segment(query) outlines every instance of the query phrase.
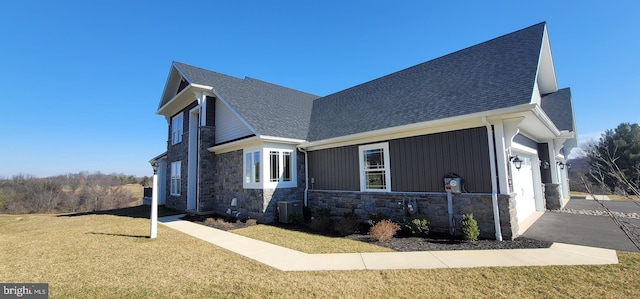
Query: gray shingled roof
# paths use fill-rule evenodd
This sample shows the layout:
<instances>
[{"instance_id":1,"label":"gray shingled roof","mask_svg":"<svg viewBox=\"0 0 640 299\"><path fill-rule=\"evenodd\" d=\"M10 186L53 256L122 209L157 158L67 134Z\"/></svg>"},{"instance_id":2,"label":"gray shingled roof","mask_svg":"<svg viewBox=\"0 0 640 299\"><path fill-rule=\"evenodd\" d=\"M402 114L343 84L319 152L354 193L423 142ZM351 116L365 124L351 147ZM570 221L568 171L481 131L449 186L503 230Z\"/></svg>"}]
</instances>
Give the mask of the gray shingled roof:
<instances>
[{"instance_id":1,"label":"gray shingled roof","mask_svg":"<svg viewBox=\"0 0 640 299\"><path fill-rule=\"evenodd\" d=\"M319 99L314 101L307 141L314 141L409 124L423 122L513 106L530 102L535 80L542 43L545 23L541 23L400 71Z\"/></svg>"},{"instance_id":2,"label":"gray shingled roof","mask_svg":"<svg viewBox=\"0 0 640 299\"><path fill-rule=\"evenodd\" d=\"M317 96L255 79L249 78L241 79L177 62L172 63L186 78L191 84L198 84L213 87L216 93L232 107L237 112L261 135L301 139L305 139L307 134L313 101Z\"/></svg>"},{"instance_id":3,"label":"gray shingled roof","mask_svg":"<svg viewBox=\"0 0 640 299\"><path fill-rule=\"evenodd\" d=\"M574 131L574 122L570 88L565 88L549 94L543 95L541 101L541 108L553 122L559 130L566 130L572 132Z\"/></svg>"}]
</instances>

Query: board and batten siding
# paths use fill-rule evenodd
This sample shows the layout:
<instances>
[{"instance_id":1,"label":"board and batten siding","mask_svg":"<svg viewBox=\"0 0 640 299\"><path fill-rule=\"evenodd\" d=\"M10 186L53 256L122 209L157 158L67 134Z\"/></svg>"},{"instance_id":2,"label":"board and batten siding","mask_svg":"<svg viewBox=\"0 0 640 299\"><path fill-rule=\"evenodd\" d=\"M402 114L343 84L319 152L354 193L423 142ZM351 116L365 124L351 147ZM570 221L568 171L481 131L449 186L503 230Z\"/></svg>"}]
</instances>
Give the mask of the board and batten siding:
<instances>
[{"instance_id":1,"label":"board and batten siding","mask_svg":"<svg viewBox=\"0 0 640 299\"><path fill-rule=\"evenodd\" d=\"M389 144L390 158L391 186L392 192L444 192L443 177L450 173L455 173L464 179L466 192L483 193L491 193L490 169L486 128L480 127L455 131L390 140ZM356 191L360 191L359 156L357 145L308 152L309 154L309 176L316 182L310 185L310 189Z\"/></svg>"},{"instance_id":2,"label":"board and batten siding","mask_svg":"<svg viewBox=\"0 0 640 299\"><path fill-rule=\"evenodd\" d=\"M231 111L231 109L220 100L216 98L215 103L215 143L218 144L228 141L233 140L251 135L254 133Z\"/></svg>"},{"instance_id":3,"label":"board and batten siding","mask_svg":"<svg viewBox=\"0 0 640 299\"><path fill-rule=\"evenodd\" d=\"M360 190L358 154L358 146L348 146L308 152L309 178L310 189L325 190L358 191Z\"/></svg>"},{"instance_id":4,"label":"board and batten siding","mask_svg":"<svg viewBox=\"0 0 640 299\"><path fill-rule=\"evenodd\" d=\"M490 168L486 127L475 128L397 139L389 141L392 192L444 192L443 178L448 174L453 173L463 178L465 191L473 193L491 193L491 187Z\"/></svg>"}]
</instances>

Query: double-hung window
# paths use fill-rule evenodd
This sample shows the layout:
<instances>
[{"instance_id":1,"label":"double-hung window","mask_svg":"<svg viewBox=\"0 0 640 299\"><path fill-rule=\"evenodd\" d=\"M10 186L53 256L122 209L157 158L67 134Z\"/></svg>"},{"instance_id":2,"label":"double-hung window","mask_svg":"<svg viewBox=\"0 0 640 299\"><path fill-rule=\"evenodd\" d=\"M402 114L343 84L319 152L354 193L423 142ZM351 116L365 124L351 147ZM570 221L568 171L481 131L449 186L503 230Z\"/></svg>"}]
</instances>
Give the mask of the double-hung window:
<instances>
[{"instance_id":1,"label":"double-hung window","mask_svg":"<svg viewBox=\"0 0 640 299\"><path fill-rule=\"evenodd\" d=\"M359 159L360 173L361 191L366 191L391 192L391 182L389 156L389 147L388 143L377 143L379 144L374 144L359 146Z\"/></svg>"},{"instance_id":2,"label":"double-hung window","mask_svg":"<svg viewBox=\"0 0 640 299\"><path fill-rule=\"evenodd\" d=\"M172 195L179 196L181 193L181 161L171 162L170 183L170 194Z\"/></svg>"},{"instance_id":3,"label":"double-hung window","mask_svg":"<svg viewBox=\"0 0 640 299\"><path fill-rule=\"evenodd\" d=\"M171 145L179 143L182 141L183 129L183 115L184 114L180 113L178 114L172 118L171 125Z\"/></svg>"}]
</instances>

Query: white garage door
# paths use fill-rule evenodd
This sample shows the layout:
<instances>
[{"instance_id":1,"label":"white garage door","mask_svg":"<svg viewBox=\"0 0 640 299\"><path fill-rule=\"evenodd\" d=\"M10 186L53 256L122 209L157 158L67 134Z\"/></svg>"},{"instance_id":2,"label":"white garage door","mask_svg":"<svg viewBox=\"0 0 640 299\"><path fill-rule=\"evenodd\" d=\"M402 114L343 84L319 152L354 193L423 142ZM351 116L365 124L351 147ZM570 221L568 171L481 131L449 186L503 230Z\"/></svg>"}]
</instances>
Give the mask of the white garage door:
<instances>
[{"instance_id":1,"label":"white garage door","mask_svg":"<svg viewBox=\"0 0 640 299\"><path fill-rule=\"evenodd\" d=\"M525 155L518 155L522 161L522 166L519 170L512 166L512 180L515 194L517 192L516 201L516 209L518 222L519 224L535 212L535 200L533 178L533 171L531 161L531 156Z\"/></svg>"}]
</instances>

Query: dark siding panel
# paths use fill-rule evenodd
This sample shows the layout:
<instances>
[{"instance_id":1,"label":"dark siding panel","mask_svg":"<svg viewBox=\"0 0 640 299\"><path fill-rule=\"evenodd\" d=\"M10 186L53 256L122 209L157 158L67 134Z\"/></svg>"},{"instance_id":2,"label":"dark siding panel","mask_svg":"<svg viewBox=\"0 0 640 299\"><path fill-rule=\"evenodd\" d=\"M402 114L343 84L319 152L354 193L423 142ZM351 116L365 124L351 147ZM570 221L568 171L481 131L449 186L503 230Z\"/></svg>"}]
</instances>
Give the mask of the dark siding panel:
<instances>
[{"instance_id":1,"label":"dark siding panel","mask_svg":"<svg viewBox=\"0 0 640 299\"><path fill-rule=\"evenodd\" d=\"M309 174L310 178L315 178L315 182L310 188L321 190L334 190L357 191L360 189L359 184L358 146L349 146L315 151L308 152L309 160Z\"/></svg>"},{"instance_id":2,"label":"dark siding panel","mask_svg":"<svg viewBox=\"0 0 640 299\"><path fill-rule=\"evenodd\" d=\"M485 127L476 128L400 139L390 141L392 184L392 191L409 192L443 192L442 178L449 173L454 173L461 176L465 181L465 187L468 192L490 192L491 188L488 147Z\"/></svg>"},{"instance_id":3,"label":"dark siding panel","mask_svg":"<svg viewBox=\"0 0 640 299\"><path fill-rule=\"evenodd\" d=\"M206 97L206 125L209 126L215 126L215 98L213 97Z\"/></svg>"},{"instance_id":4,"label":"dark siding panel","mask_svg":"<svg viewBox=\"0 0 640 299\"><path fill-rule=\"evenodd\" d=\"M538 155L540 160L544 162L545 161L551 161L550 156L549 150L548 143L541 143L537 144ZM541 163L540 172L541 170L541 179L542 183L552 183L551 172L552 167L545 169Z\"/></svg>"}]
</instances>

